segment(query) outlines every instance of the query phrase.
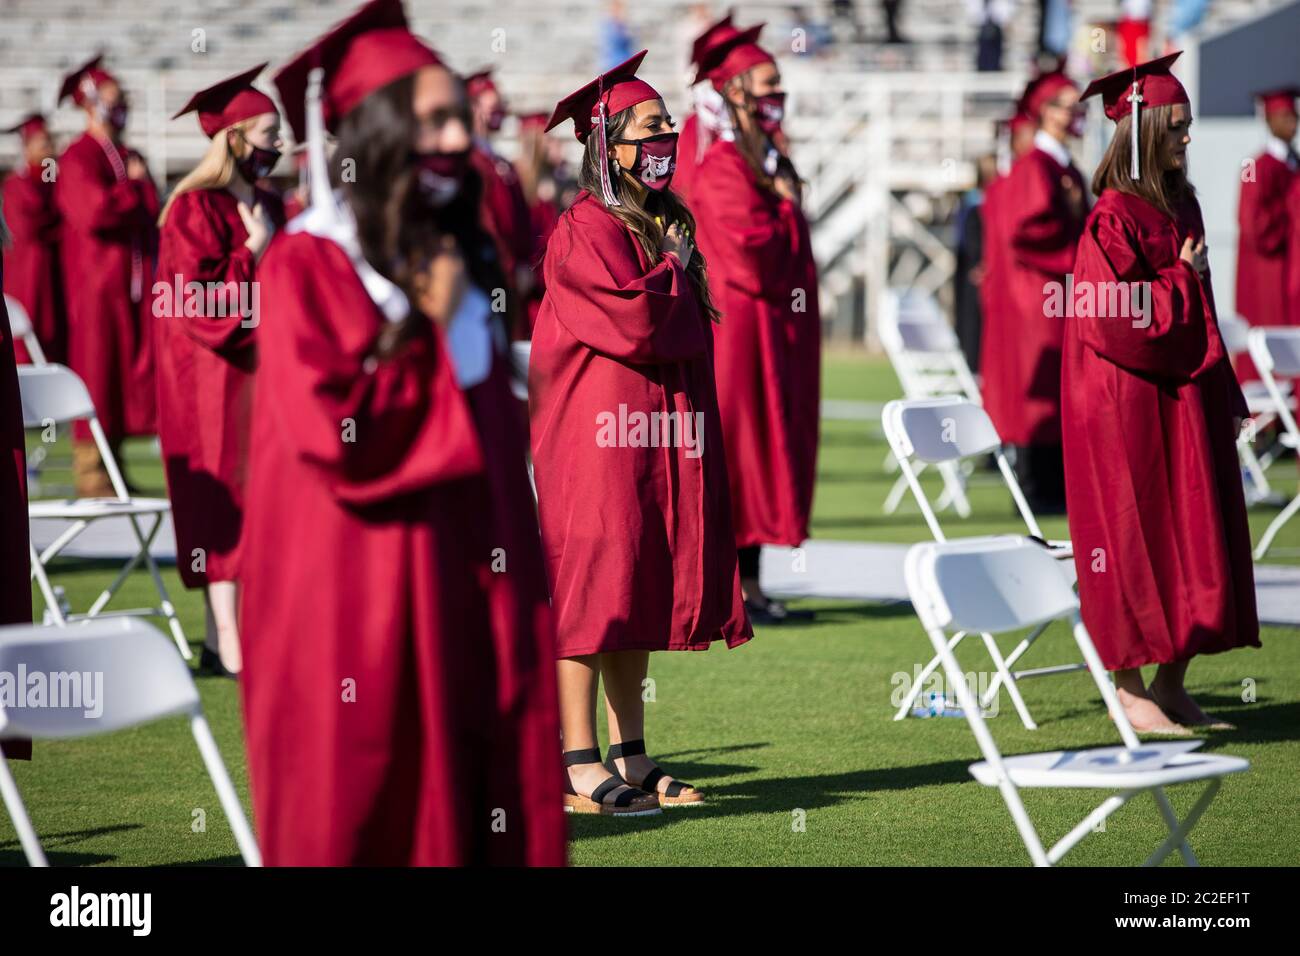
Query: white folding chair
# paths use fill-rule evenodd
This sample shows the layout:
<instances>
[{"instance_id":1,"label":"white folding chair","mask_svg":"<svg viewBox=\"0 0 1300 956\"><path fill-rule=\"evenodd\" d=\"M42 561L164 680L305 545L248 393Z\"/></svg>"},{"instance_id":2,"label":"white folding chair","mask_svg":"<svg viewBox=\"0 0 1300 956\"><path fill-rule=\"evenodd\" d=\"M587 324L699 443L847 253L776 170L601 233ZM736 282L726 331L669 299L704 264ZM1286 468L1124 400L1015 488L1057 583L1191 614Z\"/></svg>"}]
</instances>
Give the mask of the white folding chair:
<instances>
[{"instance_id":1,"label":"white folding chair","mask_svg":"<svg viewBox=\"0 0 1300 956\"><path fill-rule=\"evenodd\" d=\"M201 702L188 668L177 658L160 632L138 620L121 619L91 623L73 630L24 625L0 627L0 673L45 675L47 692L43 705L7 706L0 696L0 739L74 739L109 733L174 715L187 715L196 744L246 865L261 866L260 853L202 709ZM0 758L0 792L29 863L35 867L48 864L6 761Z\"/></svg>"},{"instance_id":2,"label":"white folding chair","mask_svg":"<svg viewBox=\"0 0 1300 956\"><path fill-rule=\"evenodd\" d=\"M922 486L915 463L952 464L968 458L992 454L1030 536L1037 539L1061 565L1068 580L1074 576L1072 545L1067 541L1047 541L1026 500L1003 449L1000 437L984 409L964 398L952 397L900 400L888 402L882 413L882 426L887 440L936 542L947 540ZM1004 659L990 634L981 635L997 667L997 675L983 696L982 705L988 707L1004 685L1026 729L1037 728L1015 682L1021 679L1073 672L1083 669L1083 664L1055 665L1015 671L1011 670L1046 628L1035 628ZM907 716L920 693L926 678L940 666L940 658L936 655L923 670L894 717L898 721Z\"/></svg>"},{"instance_id":3,"label":"white folding chair","mask_svg":"<svg viewBox=\"0 0 1300 956\"><path fill-rule=\"evenodd\" d=\"M1266 390L1273 403L1278 420L1282 428L1280 443L1293 450L1300 449L1300 430L1277 377L1291 378L1300 377L1300 328L1286 327L1257 327L1251 329L1248 336L1250 354ZM1254 551L1254 559L1259 560L1265 556L1279 531L1300 509L1300 494L1296 494L1270 524Z\"/></svg>"},{"instance_id":4,"label":"white folding chair","mask_svg":"<svg viewBox=\"0 0 1300 956\"><path fill-rule=\"evenodd\" d=\"M1242 390L1249 412L1249 426L1243 428L1237 437L1237 446L1240 460L1248 481L1246 488L1248 504L1269 500L1274 494L1266 474L1268 467L1276 460L1283 445L1277 442L1260 454L1255 449L1256 438L1278 420L1277 405L1263 381L1257 380L1244 383ZM1251 326L1241 318L1230 314L1218 316L1218 326L1226 351L1232 356L1248 353ZM1294 397L1291 382L1286 381L1276 383L1288 409L1294 408Z\"/></svg>"},{"instance_id":5,"label":"white folding chair","mask_svg":"<svg viewBox=\"0 0 1300 956\"><path fill-rule=\"evenodd\" d=\"M527 401L528 397L527 383L528 379L528 371L531 353L531 341L516 341L511 343L510 354L511 385L514 396L521 401Z\"/></svg>"},{"instance_id":6,"label":"white folding chair","mask_svg":"<svg viewBox=\"0 0 1300 956\"><path fill-rule=\"evenodd\" d=\"M47 365L47 361L28 314L22 304L12 296L4 294L4 302L8 314L11 333L15 340L22 340L29 355L31 364L37 366Z\"/></svg>"},{"instance_id":7,"label":"white folding chair","mask_svg":"<svg viewBox=\"0 0 1300 956\"><path fill-rule=\"evenodd\" d=\"M1051 866L1125 803L1146 791L1153 795L1170 834L1143 864L1156 866L1177 847L1188 866L1198 863L1186 837L1215 796L1225 775L1248 770L1249 762L1241 758L1192 752L1204 741L1139 742L1079 615L1078 599L1050 555L1033 542L1002 537L914 545L906 556L904 572L910 596L985 759L968 768L978 783L999 788L1034 865ZM1002 756L954 654L949 631L1000 633L1041 625L1066 618L1098 689L1115 720L1123 746ZM1046 850L1022 802L1020 789L1061 788L1112 791L1109 796L1051 848ZM1179 821L1162 788L1199 780L1208 781L1208 786L1183 819Z\"/></svg>"},{"instance_id":8,"label":"white folding chair","mask_svg":"<svg viewBox=\"0 0 1300 956\"><path fill-rule=\"evenodd\" d=\"M955 334L933 297L910 290L902 291L890 289L884 297L879 324L879 338L897 376L905 398L920 398L960 394L978 405L982 403L980 391ZM934 506L941 512L951 506L963 519L971 514L961 469L946 464L939 467L944 481L944 491ZM886 497L882 509L885 514L894 514L907 492L906 479L900 476ZM892 471L897 465L890 454L886 459L886 471Z\"/></svg>"},{"instance_id":9,"label":"white folding chair","mask_svg":"<svg viewBox=\"0 0 1300 956\"><path fill-rule=\"evenodd\" d=\"M57 625L99 618L141 616L164 617L184 659L192 657L183 630L152 554L149 549L171 507L167 499L130 496L101 426L85 384L75 373L59 364L18 368L25 428L31 429L55 427L79 420L87 421L117 496L113 497L34 500L29 502L29 519L57 519L71 522L42 552L31 544L31 574L39 588L52 621ZM47 569L49 562L94 522L109 518L126 518L132 530L139 549L85 613L65 614L56 598ZM153 579L161 603L155 608L105 610L106 606L142 560ZM146 532L141 525L144 518L154 519Z\"/></svg>"}]
</instances>

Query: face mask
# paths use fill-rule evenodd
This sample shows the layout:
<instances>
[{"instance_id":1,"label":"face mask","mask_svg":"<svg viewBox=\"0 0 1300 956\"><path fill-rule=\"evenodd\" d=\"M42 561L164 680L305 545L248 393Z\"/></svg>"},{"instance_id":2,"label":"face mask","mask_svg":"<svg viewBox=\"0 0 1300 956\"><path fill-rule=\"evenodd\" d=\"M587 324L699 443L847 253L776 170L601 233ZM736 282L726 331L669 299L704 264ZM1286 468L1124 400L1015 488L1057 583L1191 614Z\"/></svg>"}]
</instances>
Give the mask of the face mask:
<instances>
[{"instance_id":1,"label":"face mask","mask_svg":"<svg viewBox=\"0 0 1300 956\"><path fill-rule=\"evenodd\" d=\"M784 114L785 93L773 93L754 97L755 107L755 116L757 124L762 131L770 136L780 129Z\"/></svg>"},{"instance_id":2,"label":"face mask","mask_svg":"<svg viewBox=\"0 0 1300 956\"><path fill-rule=\"evenodd\" d=\"M437 207L447 205L459 192L468 169L469 149L459 152L435 152L414 154L413 161L420 190L431 205Z\"/></svg>"},{"instance_id":3,"label":"face mask","mask_svg":"<svg viewBox=\"0 0 1300 956\"><path fill-rule=\"evenodd\" d=\"M610 142L636 146L636 154L632 168L623 170L634 176L647 188L656 191L660 191L668 187L675 170L678 133L668 132L637 140L614 139Z\"/></svg>"},{"instance_id":4,"label":"face mask","mask_svg":"<svg viewBox=\"0 0 1300 956\"><path fill-rule=\"evenodd\" d=\"M1080 138L1084 135L1085 127L1086 114L1082 113L1075 113L1072 118L1068 127L1068 131L1069 135L1075 138Z\"/></svg>"},{"instance_id":5,"label":"face mask","mask_svg":"<svg viewBox=\"0 0 1300 956\"><path fill-rule=\"evenodd\" d=\"M281 154L278 150L266 149L249 144L252 148L250 154L237 161L237 166L241 174L248 182L252 183L269 175L279 161Z\"/></svg>"},{"instance_id":6,"label":"face mask","mask_svg":"<svg viewBox=\"0 0 1300 956\"><path fill-rule=\"evenodd\" d=\"M486 120L486 126L489 131L496 132L500 130L504 122L506 114L503 109L496 109L489 114Z\"/></svg>"},{"instance_id":7,"label":"face mask","mask_svg":"<svg viewBox=\"0 0 1300 956\"><path fill-rule=\"evenodd\" d=\"M110 108L105 107L101 104L97 109L102 120L113 129L120 132L126 128L128 117L128 111L125 103L119 103Z\"/></svg>"}]
</instances>

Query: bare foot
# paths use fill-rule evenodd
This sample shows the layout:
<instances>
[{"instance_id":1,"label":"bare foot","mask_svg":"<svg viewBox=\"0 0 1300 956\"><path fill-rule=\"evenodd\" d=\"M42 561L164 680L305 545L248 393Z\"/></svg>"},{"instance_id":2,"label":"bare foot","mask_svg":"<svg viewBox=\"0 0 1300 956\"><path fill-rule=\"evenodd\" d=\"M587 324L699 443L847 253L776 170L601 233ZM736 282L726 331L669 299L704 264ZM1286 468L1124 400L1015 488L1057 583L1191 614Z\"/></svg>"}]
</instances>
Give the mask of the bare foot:
<instances>
[{"instance_id":1,"label":"bare foot","mask_svg":"<svg viewBox=\"0 0 1300 956\"><path fill-rule=\"evenodd\" d=\"M1235 729L1235 725L1209 717L1189 695L1184 686L1172 690L1166 689L1153 682L1149 689L1152 699L1168 717L1183 725L1210 728L1218 730L1228 730Z\"/></svg>"},{"instance_id":2,"label":"bare foot","mask_svg":"<svg viewBox=\"0 0 1300 956\"><path fill-rule=\"evenodd\" d=\"M1190 736L1190 731L1185 727L1171 720L1152 698L1146 695L1136 695L1122 688L1117 688L1117 695L1127 717L1134 730L1140 733L1157 733L1180 736Z\"/></svg>"}]
</instances>

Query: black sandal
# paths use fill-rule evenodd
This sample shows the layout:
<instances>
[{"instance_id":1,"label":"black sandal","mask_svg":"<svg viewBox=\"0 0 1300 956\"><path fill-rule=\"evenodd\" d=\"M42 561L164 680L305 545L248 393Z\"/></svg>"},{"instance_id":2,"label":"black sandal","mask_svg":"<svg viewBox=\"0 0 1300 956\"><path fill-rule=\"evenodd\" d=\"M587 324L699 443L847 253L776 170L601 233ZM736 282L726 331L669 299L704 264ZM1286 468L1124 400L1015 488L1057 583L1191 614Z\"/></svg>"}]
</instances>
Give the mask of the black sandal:
<instances>
[{"instance_id":1,"label":"black sandal","mask_svg":"<svg viewBox=\"0 0 1300 956\"><path fill-rule=\"evenodd\" d=\"M670 782L665 791L659 792L657 785L667 774L657 766L647 774L643 780L633 785L625 775L620 774L615 763L615 759L646 754L644 739L638 739L611 745L604 765L621 780L657 796L659 803L666 807L701 805L704 801L704 794L691 785L675 779Z\"/></svg>"},{"instance_id":2,"label":"black sandal","mask_svg":"<svg viewBox=\"0 0 1300 956\"><path fill-rule=\"evenodd\" d=\"M566 751L563 755L566 772L566 791L564 797L564 812L606 815L641 816L661 813L658 797L631 786L616 773L607 778L595 788L589 797L576 793L566 768L576 765L601 762L599 748L594 748ZM605 803L604 799L608 794L622 786L628 787L610 803Z\"/></svg>"}]
</instances>

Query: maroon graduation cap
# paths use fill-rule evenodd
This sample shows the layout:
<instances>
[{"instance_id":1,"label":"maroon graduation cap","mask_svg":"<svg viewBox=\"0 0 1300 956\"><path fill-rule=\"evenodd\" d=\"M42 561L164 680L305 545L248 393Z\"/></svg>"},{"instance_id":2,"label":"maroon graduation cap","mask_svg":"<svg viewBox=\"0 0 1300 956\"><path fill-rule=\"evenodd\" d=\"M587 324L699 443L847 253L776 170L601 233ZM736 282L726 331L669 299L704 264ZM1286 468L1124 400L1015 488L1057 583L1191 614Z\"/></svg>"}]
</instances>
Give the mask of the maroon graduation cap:
<instances>
[{"instance_id":1,"label":"maroon graduation cap","mask_svg":"<svg viewBox=\"0 0 1300 956\"><path fill-rule=\"evenodd\" d=\"M733 12L729 10L724 17L711 25L693 40L690 63L698 68L705 53L713 46L736 35L740 32L733 24ZM703 77L698 71L694 82L699 82Z\"/></svg>"},{"instance_id":2,"label":"maroon graduation cap","mask_svg":"<svg viewBox=\"0 0 1300 956\"><path fill-rule=\"evenodd\" d=\"M492 78L494 68L489 66L466 76L464 80L467 94L472 100L483 93L498 90Z\"/></svg>"},{"instance_id":3,"label":"maroon graduation cap","mask_svg":"<svg viewBox=\"0 0 1300 956\"><path fill-rule=\"evenodd\" d=\"M521 129L525 130L537 128L547 129L550 116L548 112L531 112L518 114L518 119Z\"/></svg>"},{"instance_id":4,"label":"maroon graduation cap","mask_svg":"<svg viewBox=\"0 0 1300 956\"><path fill-rule=\"evenodd\" d=\"M83 106L89 100L94 98L95 90L101 85L108 82L116 82L116 78L101 67L103 55L99 54L64 76L56 102L61 104L68 96L72 96L74 103L79 106Z\"/></svg>"},{"instance_id":5,"label":"maroon graduation cap","mask_svg":"<svg viewBox=\"0 0 1300 956\"><path fill-rule=\"evenodd\" d=\"M557 104L545 129L549 131L569 119L573 119L576 139L584 143L593 130L597 132L602 160L607 150L606 139L608 118L647 100L660 99L660 94L646 82L636 77L636 72L648 51L643 50L564 98ZM607 205L620 205L609 181L608 163L603 160L600 164L603 197Z\"/></svg>"},{"instance_id":6,"label":"maroon graduation cap","mask_svg":"<svg viewBox=\"0 0 1300 956\"><path fill-rule=\"evenodd\" d=\"M1287 113L1296 114L1296 101L1300 96L1300 87L1294 86L1261 91L1254 94L1261 102L1266 117L1278 113Z\"/></svg>"},{"instance_id":7,"label":"maroon graduation cap","mask_svg":"<svg viewBox=\"0 0 1300 956\"><path fill-rule=\"evenodd\" d=\"M443 66L439 56L410 31L400 0L371 0L328 32L277 72L274 79L289 124L298 142L306 139L306 98L310 76L315 69L323 70L321 101L326 129L334 132L339 121L371 93L426 66Z\"/></svg>"},{"instance_id":8,"label":"maroon graduation cap","mask_svg":"<svg viewBox=\"0 0 1300 956\"><path fill-rule=\"evenodd\" d=\"M1186 90L1169 69L1183 51L1176 52L1093 80L1084 91L1081 100L1100 94L1103 100L1105 115L1117 123L1132 111L1131 136L1131 178L1138 179L1140 175L1139 164L1138 134L1141 109L1178 104L1190 103Z\"/></svg>"},{"instance_id":9,"label":"maroon graduation cap","mask_svg":"<svg viewBox=\"0 0 1300 956\"><path fill-rule=\"evenodd\" d=\"M1079 89L1063 70L1058 68L1038 75L1029 81L1019 101L1019 111L1028 114L1036 123L1040 116L1042 108L1052 100L1061 89L1068 88Z\"/></svg>"},{"instance_id":10,"label":"maroon graduation cap","mask_svg":"<svg viewBox=\"0 0 1300 956\"><path fill-rule=\"evenodd\" d=\"M268 64L264 62L254 67L224 80L194 94L184 107L171 118L176 119L191 112L197 112L201 129L210 138L234 124L259 115L278 112L271 98L251 85L253 81Z\"/></svg>"},{"instance_id":11,"label":"maroon graduation cap","mask_svg":"<svg viewBox=\"0 0 1300 956\"><path fill-rule=\"evenodd\" d=\"M718 31L710 42L705 45L700 54L697 67L696 81L707 77L719 92L729 80L759 64L774 61L773 56L761 47L757 42L765 23L758 23L744 30L726 29Z\"/></svg>"},{"instance_id":12,"label":"maroon graduation cap","mask_svg":"<svg viewBox=\"0 0 1300 956\"><path fill-rule=\"evenodd\" d=\"M47 125L44 116L38 113L31 113L26 116L16 125L2 132L10 134L18 134L24 143L30 138L38 133L47 131Z\"/></svg>"}]
</instances>

